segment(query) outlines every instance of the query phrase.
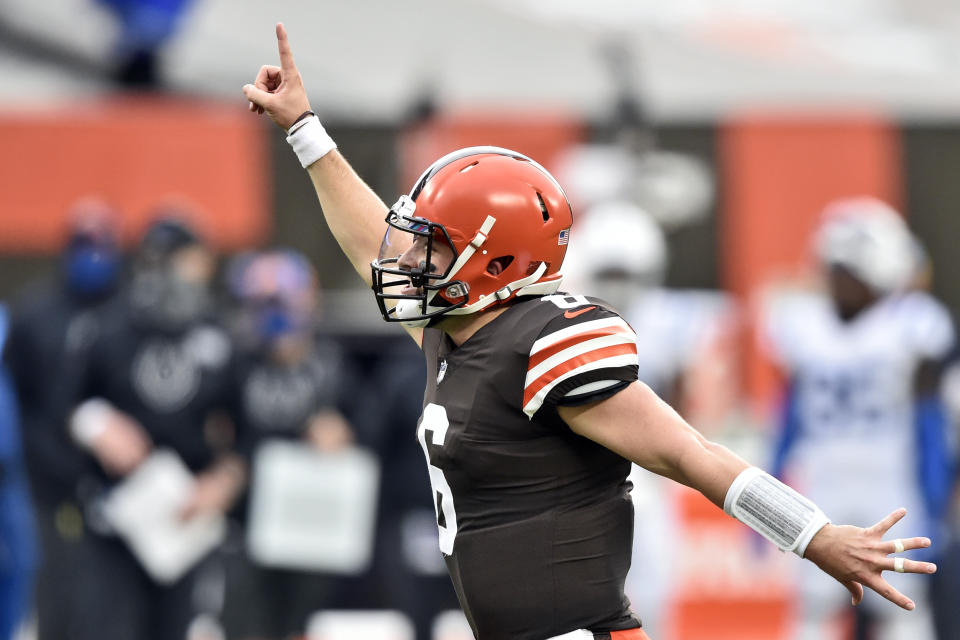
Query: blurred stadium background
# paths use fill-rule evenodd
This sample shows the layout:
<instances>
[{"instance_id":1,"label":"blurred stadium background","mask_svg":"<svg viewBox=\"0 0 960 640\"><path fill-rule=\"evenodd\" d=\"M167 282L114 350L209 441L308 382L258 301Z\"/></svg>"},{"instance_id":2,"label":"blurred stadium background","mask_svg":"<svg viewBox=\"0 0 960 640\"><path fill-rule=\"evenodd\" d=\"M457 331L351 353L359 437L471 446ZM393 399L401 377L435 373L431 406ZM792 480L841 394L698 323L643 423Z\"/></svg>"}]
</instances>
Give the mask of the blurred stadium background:
<instances>
[{"instance_id":1,"label":"blurred stadium background","mask_svg":"<svg viewBox=\"0 0 960 640\"><path fill-rule=\"evenodd\" d=\"M815 270L809 246L824 206L838 197L877 196L903 212L934 266L928 288L955 314L960 308L960 280L952 277L960 229L960 81L960 7L947 0L845 0L799 3L782 0L704 0L646 1L496 0L320 3L207 0L0 0L0 299L12 304L30 283L57 276L74 204L94 196L114 206L123 248L132 250L159 207L179 208L226 263L237 254L279 245L304 253L316 268L322 290L320 327L340 345L356 374L354 405L372 402L393 377L377 373L397 360L412 368L403 338L379 319L372 300L324 227L313 191L279 129L248 113L239 88L276 57L273 24L285 22L315 110L359 173L388 204L434 158L462 145L491 144L514 148L539 160L568 186L576 214L609 197L643 208L658 224L665 240L662 287L708 293L697 307L716 330L692 349L672 374L685 385L679 408L701 429L764 465L771 461L781 378L757 340L762 293L784 283L809 283ZM677 488L656 485L639 492L638 504L656 511L656 536L673 542L647 590L636 586L634 608L655 620L656 640L789 638L795 619L793 576L797 563L763 548L703 500ZM338 582L329 608L397 610L418 624L418 640L429 638L421 620L451 607L448 589L404 580L411 565L384 559L397 543L378 541L371 566ZM429 504L422 465L388 460L398 436L372 416L348 413L359 445L381 457L383 487L402 485L414 474ZM359 624L381 625L350 637L412 638L386 618L367 613ZM941 640L957 638L956 610L941 609ZM434 629L438 638L462 638L463 629L448 617ZM377 537L399 536L401 517L382 516ZM335 638L337 632L319 622L309 638ZM197 638L217 632L216 610L209 625L193 628ZM383 586L394 579L407 598ZM217 289L226 298L230 283L220 278Z\"/></svg>"}]
</instances>

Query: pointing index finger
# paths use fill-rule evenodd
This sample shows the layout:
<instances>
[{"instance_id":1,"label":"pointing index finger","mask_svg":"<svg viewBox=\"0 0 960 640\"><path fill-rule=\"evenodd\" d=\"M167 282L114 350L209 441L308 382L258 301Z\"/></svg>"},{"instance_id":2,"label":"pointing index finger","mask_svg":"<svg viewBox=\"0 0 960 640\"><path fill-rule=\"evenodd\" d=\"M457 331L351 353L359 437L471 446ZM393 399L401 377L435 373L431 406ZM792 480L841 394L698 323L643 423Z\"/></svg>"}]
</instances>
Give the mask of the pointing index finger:
<instances>
[{"instance_id":1,"label":"pointing index finger","mask_svg":"<svg viewBox=\"0 0 960 640\"><path fill-rule=\"evenodd\" d=\"M276 32L281 68L283 72L296 72L296 67L293 57L291 46L283 23L277 23L276 28Z\"/></svg>"}]
</instances>

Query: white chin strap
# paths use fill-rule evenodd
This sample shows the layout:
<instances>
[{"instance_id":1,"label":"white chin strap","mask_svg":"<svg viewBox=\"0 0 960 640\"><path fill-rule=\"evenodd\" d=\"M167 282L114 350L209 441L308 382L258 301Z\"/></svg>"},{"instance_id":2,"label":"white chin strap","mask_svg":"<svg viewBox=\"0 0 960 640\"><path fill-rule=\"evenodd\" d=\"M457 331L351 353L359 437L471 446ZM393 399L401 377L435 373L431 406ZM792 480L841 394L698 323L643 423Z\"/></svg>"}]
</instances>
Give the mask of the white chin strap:
<instances>
[{"instance_id":1,"label":"white chin strap","mask_svg":"<svg viewBox=\"0 0 960 640\"><path fill-rule=\"evenodd\" d=\"M421 313L421 305L419 300L409 299L400 299L397 304L394 312L396 317L400 319L409 318L413 318L408 320L402 320L401 324L408 328L421 328L426 326L430 320L429 318L417 318Z\"/></svg>"},{"instance_id":2,"label":"white chin strap","mask_svg":"<svg viewBox=\"0 0 960 640\"><path fill-rule=\"evenodd\" d=\"M513 282L492 293L480 298L472 304L451 310L443 315L465 315L477 312L498 301L506 300L514 293L519 296L524 295L550 295L558 291L563 280L559 279L541 282L536 282L546 270L546 263L541 262L539 267L531 275ZM416 318L421 314L421 306L419 300L403 299L398 302L395 309L396 318L413 318L402 322L405 327L412 328L418 328L425 327L431 319ZM438 308L432 306L428 303L427 311L432 311Z\"/></svg>"},{"instance_id":3,"label":"white chin strap","mask_svg":"<svg viewBox=\"0 0 960 640\"><path fill-rule=\"evenodd\" d=\"M512 282L494 292L479 298L473 303L450 311L449 315L463 315L477 312L498 301L505 301L512 295L548 295L554 293L559 289L561 281L560 279L543 282L537 282L547 270L547 263L541 262L538 268L528 276Z\"/></svg>"}]
</instances>

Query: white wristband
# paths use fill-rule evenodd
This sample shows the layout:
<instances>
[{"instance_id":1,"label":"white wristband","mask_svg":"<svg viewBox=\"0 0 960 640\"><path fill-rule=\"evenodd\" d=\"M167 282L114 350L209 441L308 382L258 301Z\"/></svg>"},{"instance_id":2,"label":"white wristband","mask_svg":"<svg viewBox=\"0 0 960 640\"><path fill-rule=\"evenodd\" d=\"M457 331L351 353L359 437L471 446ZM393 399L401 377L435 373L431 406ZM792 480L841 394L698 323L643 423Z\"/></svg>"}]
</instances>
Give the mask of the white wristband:
<instances>
[{"instance_id":1,"label":"white wristband","mask_svg":"<svg viewBox=\"0 0 960 640\"><path fill-rule=\"evenodd\" d=\"M810 500L757 467L749 467L738 475L728 489L724 503L724 511L750 527L775 544L783 551L792 551L802 558L807 546L817 532L831 520Z\"/></svg>"},{"instance_id":2,"label":"white wristband","mask_svg":"<svg viewBox=\"0 0 960 640\"><path fill-rule=\"evenodd\" d=\"M326 131L316 115L311 115L296 123L289 129L286 139L296 154L302 166L306 168L337 147L336 144Z\"/></svg>"},{"instance_id":3,"label":"white wristband","mask_svg":"<svg viewBox=\"0 0 960 640\"><path fill-rule=\"evenodd\" d=\"M73 413L69 422L69 431L74 440L83 447L90 448L94 442L107 427L108 421L114 409L110 403L100 398L93 398L82 403Z\"/></svg>"}]
</instances>

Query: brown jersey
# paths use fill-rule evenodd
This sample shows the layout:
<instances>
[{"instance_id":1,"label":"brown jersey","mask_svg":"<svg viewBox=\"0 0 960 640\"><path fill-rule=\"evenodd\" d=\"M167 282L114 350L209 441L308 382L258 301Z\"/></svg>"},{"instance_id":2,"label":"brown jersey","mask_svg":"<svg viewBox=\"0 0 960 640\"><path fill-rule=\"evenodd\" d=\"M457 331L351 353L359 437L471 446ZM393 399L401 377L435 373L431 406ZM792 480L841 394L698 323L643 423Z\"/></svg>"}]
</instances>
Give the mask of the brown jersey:
<instances>
[{"instance_id":1,"label":"brown jersey","mask_svg":"<svg viewBox=\"0 0 960 640\"><path fill-rule=\"evenodd\" d=\"M598 300L562 295L519 300L457 348L441 330L426 329L422 346L427 359L428 379L418 437L427 457L440 534L440 545L463 610L480 640L540 640L580 628L603 631L637 627L622 589L630 564L633 518L627 460L570 430L557 414L557 405L591 401L612 395L637 378L636 336L624 320Z\"/></svg>"}]
</instances>

